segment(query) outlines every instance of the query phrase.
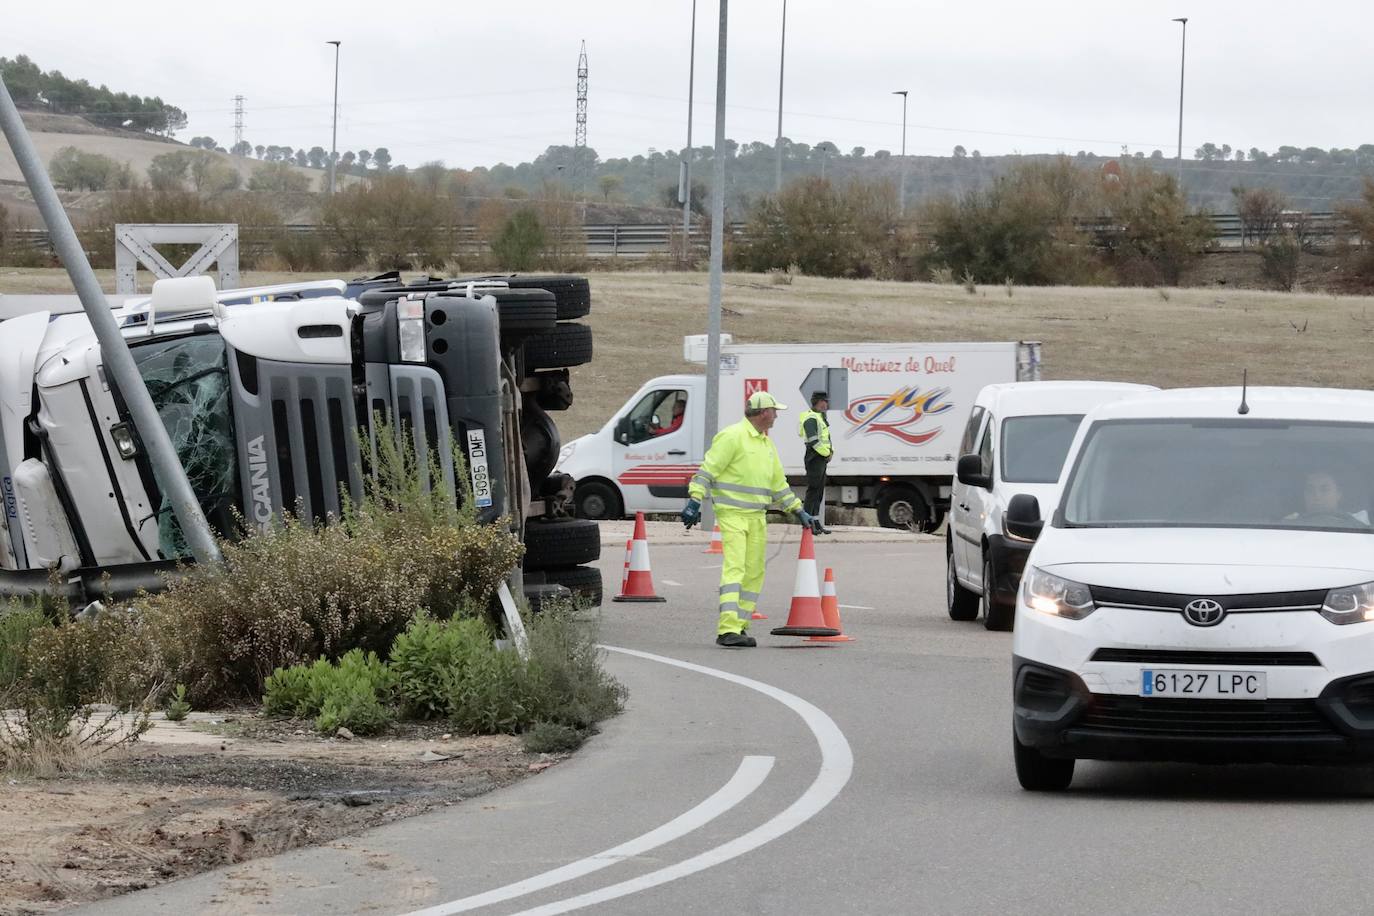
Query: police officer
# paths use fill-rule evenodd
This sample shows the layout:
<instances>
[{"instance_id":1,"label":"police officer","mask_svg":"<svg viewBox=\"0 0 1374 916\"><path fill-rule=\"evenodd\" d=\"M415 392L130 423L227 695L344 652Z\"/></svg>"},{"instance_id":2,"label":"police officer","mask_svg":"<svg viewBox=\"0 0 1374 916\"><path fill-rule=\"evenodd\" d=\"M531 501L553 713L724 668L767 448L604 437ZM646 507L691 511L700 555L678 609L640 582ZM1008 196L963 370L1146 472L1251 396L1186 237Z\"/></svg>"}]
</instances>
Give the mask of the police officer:
<instances>
[{"instance_id":1,"label":"police officer","mask_svg":"<svg viewBox=\"0 0 1374 916\"><path fill-rule=\"evenodd\" d=\"M767 392L755 392L747 401L744 419L718 433L689 486L689 499L680 516L688 530L700 520L701 501L710 495L722 535L723 563L719 593L719 615L716 644L728 648L755 647L757 642L746 631L764 581L767 531L766 514L771 507L796 515L800 523L819 533L821 524L806 511L788 485L777 450L768 433L776 421L777 411L787 409Z\"/></svg>"},{"instance_id":2,"label":"police officer","mask_svg":"<svg viewBox=\"0 0 1374 916\"><path fill-rule=\"evenodd\" d=\"M807 479L807 488L804 503L805 511L819 518L824 494L827 466L833 454L829 425L825 414L829 406L827 392L819 391L810 396L811 409L802 413L799 418L799 434L805 445L804 463Z\"/></svg>"}]
</instances>

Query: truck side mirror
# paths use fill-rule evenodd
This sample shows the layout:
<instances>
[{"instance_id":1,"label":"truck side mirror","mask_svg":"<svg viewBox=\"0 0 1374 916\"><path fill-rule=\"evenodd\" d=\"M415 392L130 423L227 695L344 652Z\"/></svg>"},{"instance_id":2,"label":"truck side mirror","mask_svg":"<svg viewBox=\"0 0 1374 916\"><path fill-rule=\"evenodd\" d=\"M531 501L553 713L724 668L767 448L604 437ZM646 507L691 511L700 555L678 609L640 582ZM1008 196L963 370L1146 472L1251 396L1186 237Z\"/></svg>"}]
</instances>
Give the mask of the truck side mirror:
<instances>
[{"instance_id":1,"label":"truck side mirror","mask_svg":"<svg viewBox=\"0 0 1374 916\"><path fill-rule=\"evenodd\" d=\"M1007 533L1017 538L1028 541L1037 540L1043 528L1043 522L1037 498L1029 494L1016 494L1010 501L1004 515L1004 523Z\"/></svg>"},{"instance_id":2,"label":"truck side mirror","mask_svg":"<svg viewBox=\"0 0 1374 916\"><path fill-rule=\"evenodd\" d=\"M983 473L982 459L976 454L967 454L959 458L957 464L957 479L963 484L988 490L992 488L991 476Z\"/></svg>"}]
</instances>

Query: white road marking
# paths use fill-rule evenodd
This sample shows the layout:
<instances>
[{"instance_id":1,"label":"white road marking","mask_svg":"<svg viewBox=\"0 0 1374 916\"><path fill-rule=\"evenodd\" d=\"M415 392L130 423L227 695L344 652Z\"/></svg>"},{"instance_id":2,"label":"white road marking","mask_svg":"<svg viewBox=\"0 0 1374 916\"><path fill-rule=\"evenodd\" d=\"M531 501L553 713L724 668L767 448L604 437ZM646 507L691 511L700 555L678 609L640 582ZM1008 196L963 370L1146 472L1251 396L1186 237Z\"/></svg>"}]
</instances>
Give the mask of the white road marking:
<instances>
[{"instance_id":1,"label":"white road marking","mask_svg":"<svg viewBox=\"0 0 1374 916\"><path fill-rule=\"evenodd\" d=\"M690 833L728 811L743 801L762 784L774 765L775 758L771 756L745 756L731 779L722 788L690 810L657 828L625 843L575 862L493 890L412 913L410 916L445 916L468 911L525 895L578 878L636 856L641 855Z\"/></svg>"},{"instance_id":2,"label":"white road marking","mask_svg":"<svg viewBox=\"0 0 1374 916\"><path fill-rule=\"evenodd\" d=\"M863 606L844 604L839 604L838 607L842 609L861 610L874 610L875 608L867 606Z\"/></svg>"},{"instance_id":3,"label":"white road marking","mask_svg":"<svg viewBox=\"0 0 1374 916\"><path fill-rule=\"evenodd\" d=\"M799 715L815 737L821 753L821 764L816 779L788 808L758 827L734 839L686 860L598 890L524 911L519 916L542 916L567 912L643 891L716 866L756 849L796 828L824 809L839 794L850 778L853 766L852 751L843 733L828 715L807 701L771 685L727 672L667 657L619 647L604 646L607 650L666 664L725 680L752 689L778 701Z\"/></svg>"},{"instance_id":4,"label":"white road marking","mask_svg":"<svg viewBox=\"0 0 1374 916\"><path fill-rule=\"evenodd\" d=\"M684 587L682 583L673 580L667 579L663 579L664 584L671 586L678 587Z\"/></svg>"}]
</instances>

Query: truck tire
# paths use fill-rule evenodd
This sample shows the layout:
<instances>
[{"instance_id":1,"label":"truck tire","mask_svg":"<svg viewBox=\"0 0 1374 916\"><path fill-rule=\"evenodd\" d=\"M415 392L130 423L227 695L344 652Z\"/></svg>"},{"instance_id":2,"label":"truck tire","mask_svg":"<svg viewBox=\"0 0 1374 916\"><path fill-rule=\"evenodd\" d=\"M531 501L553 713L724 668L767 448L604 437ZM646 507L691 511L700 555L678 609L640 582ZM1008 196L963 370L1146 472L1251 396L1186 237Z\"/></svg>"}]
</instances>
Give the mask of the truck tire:
<instances>
[{"instance_id":1,"label":"truck tire","mask_svg":"<svg viewBox=\"0 0 1374 916\"><path fill-rule=\"evenodd\" d=\"M576 519L553 521L529 520L526 525L524 542L526 548L524 567L531 570L552 570L595 562L601 555L600 526L594 521Z\"/></svg>"},{"instance_id":2,"label":"truck tire","mask_svg":"<svg viewBox=\"0 0 1374 916\"><path fill-rule=\"evenodd\" d=\"M493 290L481 291L481 295L491 295L496 299L502 336L509 339L517 339L550 332L557 327L557 308L553 294L538 289L522 289L518 290Z\"/></svg>"},{"instance_id":3,"label":"truck tire","mask_svg":"<svg viewBox=\"0 0 1374 916\"><path fill-rule=\"evenodd\" d=\"M578 566L570 568L551 569L544 572L546 582L566 586L573 594L574 598L584 601L594 607L601 606L603 599L603 577L599 568L586 566Z\"/></svg>"},{"instance_id":4,"label":"truck tire","mask_svg":"<svg viewBox=\"0 0 1374 916\"><path fill-rule=\"evenodd\" d=\"M603 520L620 519L624 517L623 501L619 491L611 484L603 481L594 480L579 483L576 488L574 500L577 516L582 519Z\"/></svg>"},{"instance_id":5,"label":"truck tire","mask_svg":"<svg viewBox=\"0 0 1374 916\"><path fill-rule=\"evenodd\" d=\"M882 488L877 495L876 506L878 521L881 527L912 530L917 530L929 517L929 511L925 500L915 488L905 484L891 484Z\"/></svg>"},{"instance_id":6,"label":"truck tire","mask_svg":"<svg viewBox=\"0 0 1374 916\"><path fill-rule=\"evenodd\" d=\"M589 282L586 278L568 275L532 275L512 274L503 276L494 276L489 278L505 281L511 289L539 289L548 291L555 297L557 304L557 319L561 321L571 320L583 317L591 312L591 298Z\"/></svg>"},{"instance_id":7,"label":"truck tire","mask_svg":"<svg viewBox=\"0 0 1374 916\"><path fill-rule=\"evenodd\" d=\"M591 362L593 354L592 330L588 325L574 323L560 323L550 332L530 337L524 341L525 372L531 372L541 369L553 369L579 366Z\"/></svg>"}]
</instances>

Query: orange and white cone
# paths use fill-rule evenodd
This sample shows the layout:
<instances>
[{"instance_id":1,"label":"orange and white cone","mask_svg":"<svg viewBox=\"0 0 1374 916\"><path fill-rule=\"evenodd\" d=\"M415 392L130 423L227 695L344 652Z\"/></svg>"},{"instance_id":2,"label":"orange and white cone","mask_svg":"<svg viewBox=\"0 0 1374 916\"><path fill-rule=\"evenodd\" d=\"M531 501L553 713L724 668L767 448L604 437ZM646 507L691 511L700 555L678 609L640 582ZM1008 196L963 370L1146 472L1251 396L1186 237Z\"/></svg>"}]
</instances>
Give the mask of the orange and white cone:
<instances>
[{"instance_id":1,"label":"orange and white cone","mask_svg":"<svg viewBox=\"0 0 1374 916\"><path fill-rule=\"evenodd\" d=\"M664 602L665 599L654 594L645 521L642 511L637 513L629 567L621 594L612 599L616 602Z\"/></svg>"},{"instance_id":2,"label":"orange and white cone","mask_svg":"<svg viewBox=\"0 0 1374 916\"><path fill-rule=\"evenodd\" d=\"M707 549L702 553L719 555L723 554L723 544L722 535L719 526L715 525L712 533L710 542Z\"/></svg>"},{"instance_id":3,"label":"orange and white cone","mask_svg":"<svg viewBox=\"0 0 1374 916\"><path fill-rule=\"evenodd\" d=\"M826 626L834 628L841 635L833 636L821 636L811 637L806 641L813 642L838 642L853 641L853 637L843 635L839 611L839 607L833 569L827 567L825 571L821 597L822 613Z\"/></svg>"},{"instance_id":4,"label":"orange and white cone","mask_svg":"<svg viewBox=\"0 0 1374 916\"><path fill-rule=\"evenodd\" d=\"M806 636L834 636L841 635L839 630L826 625L822 609L817 566L814 549L814 539L810 528L804 528L796 573L793 596L786 625L769 631L774 635Z\"/></svg>"},{"instance_id":5,"label":"orange and white cone","mask_svg":"<svg viewBox=\"0 0 1374 916\"><path fill-rule=\"evenodd\" d=\"M627 539L624 559L620 592L624 593L627 587L629 574L633 540Z\"/></svg>"}]
</instances>

